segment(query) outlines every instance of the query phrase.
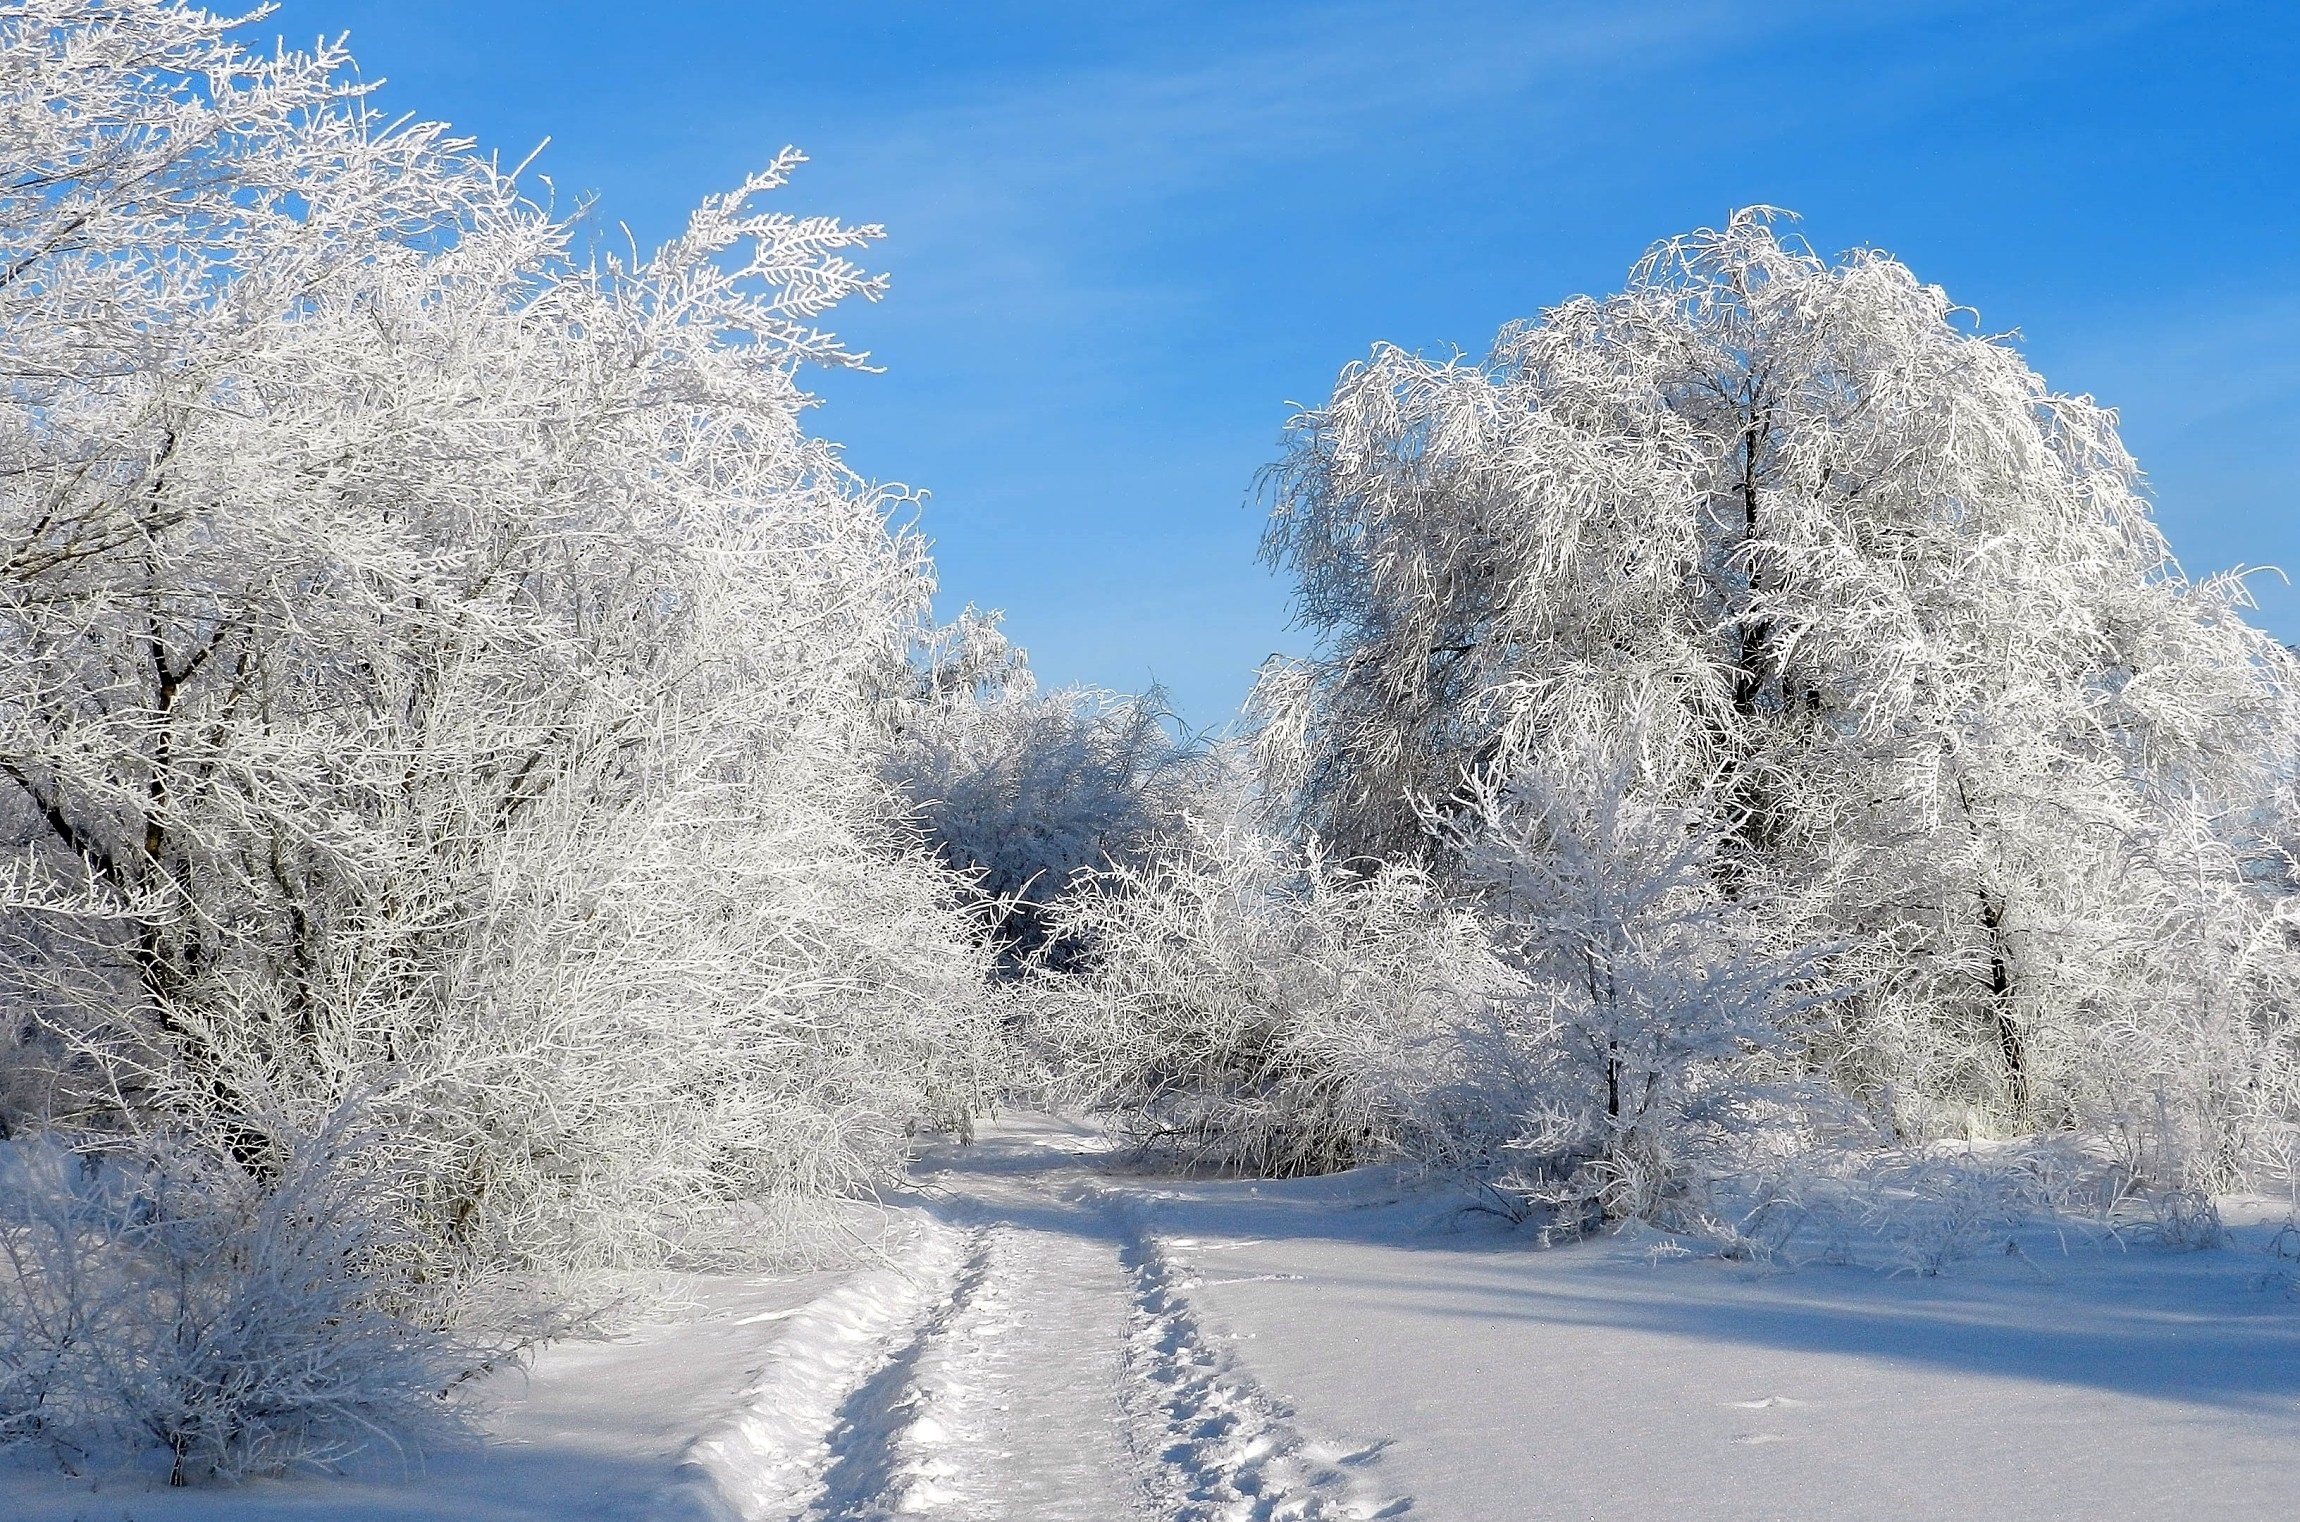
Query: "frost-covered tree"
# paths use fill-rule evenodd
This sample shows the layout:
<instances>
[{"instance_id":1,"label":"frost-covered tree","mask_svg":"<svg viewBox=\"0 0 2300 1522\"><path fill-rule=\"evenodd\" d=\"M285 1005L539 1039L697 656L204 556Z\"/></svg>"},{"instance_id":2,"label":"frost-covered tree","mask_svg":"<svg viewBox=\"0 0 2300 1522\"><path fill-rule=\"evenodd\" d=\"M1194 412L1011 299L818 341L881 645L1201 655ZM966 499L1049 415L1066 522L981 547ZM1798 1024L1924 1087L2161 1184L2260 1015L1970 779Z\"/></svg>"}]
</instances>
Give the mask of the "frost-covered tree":
<instances>
[{"instance_id":1,"label":"frost-covered tree","mask_svg":"<svg viewBox=\"0 0 2300 1522\"><path fill-rule=\"evenodd\" d=\"M1434 828L1458 852L1460 878L1474 894L1502 966L1515 976L1494 997L1511 1010L1497 1033L1522 1050L1516 1066L1539 1076L1515 1098L1517 1186L1572 1219L1645 1217L1705 1227L1707 1175L1733 1166L1736 1143L1782 1113L1784 1093L1755 1062L1790 1039L1799 1016L1829 999L1810 951L1775 944L1763 917L1722 894L1714 867L1724 831L1706 795L1655 798L1643 774L1635 712L1597 734L1553 733L1470 783Z\"/></svg>"},{"instance_id":2,"label":"frost-covered tree","mask_svg":"<svg viewBox=\"0 0 2300 1522\"><path fill-rule=\"evenodd\" d=\"M1289 452L1266 479L1275 507L1264 551L1293 574L1318 654L1265 678L1263 756L1306 830L1340 852L1427 859L1436 849L1416 811L1517 747L1653 703L1641 765L1663 801L1711 800L1719 891L1803 906L1798 939L1844 943L1835 974L1857 990L1807 1042L1808 1057L1906 1122L1932 1126L1963 1112L2019 1128L2140 1101L2130 1085L2099 1083L2103 1031L2141 1032L2152 1063L2210 1041L2238 1084L2251 1051L2285 1041L2289 945L2272 901L2269 808L2295 753L2289 656L2244 623L2241 580L2189 581L2169 556L2108 410L2050 390L2007 341L1976 331L1944 294L1877 252L1825 260L1780 239L1761 210L1652 250L1617 297L1573 300L1503 332L1484 362L1434 361L1386 347L1345 371L1330 401L1295 418ZM2207 903L2223 930L2199 940Z\"/></svg>"},{"instance_id":3,"label":"frost-covered tree","mask_svg":"<svg viewBox=\"0 0 2300 1522\"><path fill-rule=\"evenodd\" d=\"M924 852L871 762L929 591L920 541L888 530L885 500L801 427L800 367L853 361L815 319L879 283L845 257L877 232L763 209L796 154L698 209L684 232L647 259L576 259L572 226L444 128L379 116L339 48L252 54L212 15L159 1L22 0L0 18L0 823L9 833L7 997L57 1056L31 1120L180 1115L262 1178L349 1097L402 1149L416 1235L447 1263L573 1266L654 1259L730 1199L840 1189L894 1165L906 1122L969 1102L981 953L953 882Z\"/></svg>"}]
</instances>

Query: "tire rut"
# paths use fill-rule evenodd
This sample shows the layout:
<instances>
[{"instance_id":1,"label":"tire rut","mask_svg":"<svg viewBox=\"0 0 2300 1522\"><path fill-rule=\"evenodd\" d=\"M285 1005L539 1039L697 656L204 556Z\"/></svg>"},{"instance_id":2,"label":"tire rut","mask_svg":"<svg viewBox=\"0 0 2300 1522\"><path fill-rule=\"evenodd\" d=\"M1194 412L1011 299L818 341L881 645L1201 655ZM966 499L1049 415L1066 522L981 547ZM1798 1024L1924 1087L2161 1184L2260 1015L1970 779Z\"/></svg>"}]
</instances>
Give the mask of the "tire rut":
<instances>
[{"instance_id":1,"label":"tire rut","mask_svg":"<svg viewBox=\"0 0 2300 1522\"><path fill-rule=\"evenodd\" d=\"M940 1279L948 1291L880 1354L829 1420L818 1484L790 1522L1209 1522L1324 1522L1404 1516L1411 1499L1374 1495L1372 1464L1382 1444L1354 1453L1303 1435L1287 1405L1261 1386L1228 1348L1208 1337L1185 1292L1186 1280L1148 1228L1145 1202L1070 1152L1031 1145L989 1155L950 1154L929 1170L942 1239L965 1244Z\"/></svg>"},{"instance_id":2,"label":"tire rut","mask_svg":"<svg viewBox=\"0 0 2300 1522\"><path fill-rule=\"evenodd\" d=\"M1134 1287L1128 1343L1131 1408L1146 1500L1154 1515L1176 1522L1312 1522L1403 1517L1412 1510L1411 1498L1375 1495L1362 1468L1384 1445L1352 1453L1299 1432L1291 1409L1257 1382L1230 1352L1212 1341L1181 1290L1176 1270L1130 1202L1116 1196L1109 1208L1124 1225L1120 1256Z\"/></svg>"},{"instance_id":3,"label":"tire rut","mask_svg":"<svg viewBox=\"0 0 2300 1522\"><path fill-rule=\"evenodd\" d=\"M822 1473L820 1494L803 1515L810 1522L879 1522L903 1514L915 1474L906 1442L929 1397L918 1381L919 1366L946 1336L951 1325L964 1315L982 1288L988 1269L989 1230L971 1232L964 1260L948 1298L879 1369L857 1386L837 1412L829 1441L830 1463Z\"/></svg>"}]
</instances>

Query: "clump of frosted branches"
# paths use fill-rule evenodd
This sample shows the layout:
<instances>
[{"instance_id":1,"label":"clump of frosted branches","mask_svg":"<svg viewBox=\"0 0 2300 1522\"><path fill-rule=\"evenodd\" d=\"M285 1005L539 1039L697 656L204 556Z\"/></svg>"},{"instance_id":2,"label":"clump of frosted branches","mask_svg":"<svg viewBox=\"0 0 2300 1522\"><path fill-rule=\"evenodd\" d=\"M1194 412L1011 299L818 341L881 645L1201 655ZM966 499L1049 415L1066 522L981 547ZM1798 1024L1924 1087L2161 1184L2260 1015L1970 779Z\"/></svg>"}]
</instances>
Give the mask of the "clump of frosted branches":
<instances>
[{"instance_id":1,"label":"clump of frosted branches","mask_svg":"<svg viewBox=\"0 0 2300 1522\"><path fill-rule=\"evenodd\" d=\"M1522 1159L1504 1182L1517 1193L1561 1211L1569 1222L1637 1217L1704 1226L1709 1179L1738 1160L1735 1145L1762 1128L1794 1120L1796 1096L1775 1056L1804 1014L1827 1000L1812 953L1773 945L1761 920L1720 892L1715 869L1720 837L1708 814L1670 798L1642 771L1633 720L1622 734L1556 737L1512 759L1506 773L1478 777L1434 826L1452 844L1499 958L1515 977L1498 999L1516 1007L1513 1023L1531 1048L1519 1061L1540 1075L1517 1100L1523 1129L1506 1143Z\"/></svg>"},{"instance_id":2,"label":"clump of frosted branches","mask_svg":"<svg viewBox=\"0 0 2300 1522\"><path fill-rule=\"evenodd\" d=\"M1085 968L1040 999L1045 1041L1066 1063L1059 1084L1068 1099L1108 1112L1131 1141L1199 1164L1277 1175L1326 1172L1382 1157L1420 1131L1425 1101L1450 1079L1447 1011L1479 996L1496 975L1473 919L1439 901L1427 876L1414 867L1335 863L1234 821L1198 822L1139 862L1113 864L1092 876L1054 908L1055 930L1090 948Z\"/></svg>"},{"instance_id":3,"label":"clump of frosted branches","mask_svg":"<svg viewBox=\"0 0 2300 1522\"><path fill-rule=\"evenodd\" d=\"M1083 948L1056 937L1050 908L1080 875L1116 862L1138 862L1208 790L1212 766L1202 747L1174 738L1161 692L1128 697L1089 688L1040 693L1024 660L998 636L994 620L968 611L928 655L925 699L904 714L890 756L890 772L916 802L932 847L945 865L971 879L992 904L998 936L1010 965L1033 959L1055 967L1072 965Z\"/></svg>"},{"instance_id":4,"label":"clump of frosted branches","mask_svg":"<svg viewBox=\"0 0 2300 1522\"><path fill-rule=\"evenodd\" d=\"M380 1438L397 1445L451 1434L457 1418L446 1391L480 1354L440 1328L393 1208L399 1180L377 1170L389 1153L348 1106L261 1173L233 1158L228 1146L179 1132L140 1135L74 1151L44 1137L0 1145L0 1446L44 1448L76 1467L119 1448L158 1451L176 1485L334 1462Z\"/></svg>"}]
</instances>

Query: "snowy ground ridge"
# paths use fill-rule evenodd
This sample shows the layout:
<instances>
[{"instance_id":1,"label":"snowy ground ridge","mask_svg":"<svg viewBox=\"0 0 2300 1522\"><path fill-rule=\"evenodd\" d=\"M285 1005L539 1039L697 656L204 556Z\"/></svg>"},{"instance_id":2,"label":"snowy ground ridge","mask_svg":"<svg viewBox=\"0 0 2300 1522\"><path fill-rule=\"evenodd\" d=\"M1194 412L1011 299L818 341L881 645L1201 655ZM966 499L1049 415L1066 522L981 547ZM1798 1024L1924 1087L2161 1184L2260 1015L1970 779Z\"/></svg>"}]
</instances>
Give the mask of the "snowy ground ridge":
<instances>
[{"instance_id":1,"label":"snowy ground ridge","mask_svg":"<svg viewBox=\"0 0 2300 1522\"><path fill-rule=\"evenodd\" d=\"M820 1492L804 1514L809 1522L870 1522L927 1509L937 1497L935 1482L944 1473L927 1450L938 1431L929 1412L934 1398L921 1370L949 1341L952 1327L971 1312L991 1271L989 1231L978 1229L968 1234L965 1259L944 1300L841 1406L827 1444L834 1460L823 1475Z\"/></svg>"},{"instance_id":2,"label":"snowy ground ridge","mask_svg":"<svg viewBox=\"0 0 2300 1522\"><path fill-rule=\"evenodd\" d=\"M900 1263L890 1260L861 1272L838 1289L778 1316L790 1322L734 1416L690 1444L678 1467L677 1478L659 1497L647 1522L776 1522L811 1510L828 1485L850 1480L864 1443L859 1409L923 1335L919 1329L949 1315L972 1260L963 1235L921 1216Z\"/></svg>"},{"instance_id":3,"label":"snowy ground ridge","mask_svg":"<svg viewBox=\"0 0 2300 1522\"><path fill-rule=\"evenodd\" d=\"M1114 1195L1109 1206L1124 1225L1120 1258L1132 1281L1134 1304L1127 1351L1138 1451L1145 1460L1146 1500L1153 1515L1181 1522L1304 1522L1402 1517L1413 1508L1409 1497L1374 1497L1362 1468L1377 1458L1384 1443L1353 1451L1303 1436L1288 1406L1253 1380L1233 1354L1209 1338L1183 1293L1190 1279L1141 1225L1131 1202Z\"/></svg>"}]
</instances>

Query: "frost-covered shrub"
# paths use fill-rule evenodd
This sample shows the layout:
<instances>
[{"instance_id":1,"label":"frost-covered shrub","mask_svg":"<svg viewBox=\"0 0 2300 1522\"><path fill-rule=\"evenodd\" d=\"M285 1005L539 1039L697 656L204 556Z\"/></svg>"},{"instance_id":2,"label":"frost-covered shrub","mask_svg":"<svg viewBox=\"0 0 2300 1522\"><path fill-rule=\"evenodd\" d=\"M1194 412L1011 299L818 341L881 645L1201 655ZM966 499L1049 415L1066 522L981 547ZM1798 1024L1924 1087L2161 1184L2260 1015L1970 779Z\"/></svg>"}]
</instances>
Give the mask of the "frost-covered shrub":
<instances>
[{"instance_id":1,"label":"frost-covered shrub","mask_svg":"<svg viewBox=\"0 0 2300 1522\"><path fill-rule=\"evenodd\" d=\"M936 871L892 822L861 830L874 801L867 769L832 774L804 758L770 813L751 787L772 788L775 770L720 789L686 788L647 806L595 811L572 789L565 812L548 800L496 848L470 934L447 969L454 995L439 1026L410 1031L405 1024L437 1009L381 1009L375 1026L341 1032L386 1087L378 1101L407 1122L396 1148L424 1183L415 1220L449 1266L524 1264L546 1271L633 1267L723 1250L728 1210L740 1206L756 1251L774 1251L777 1219L805 1213L809 1201L886 1182L905 1156L908 1127L956 1123L977 1109L995 1054L982 988L985 956L958 904L962 885ZM268 1023L207 1032L239 1069L292 1063ZM408 1055L395 1072L380 1059L394 1045Z\"/></svg>"},{"instance_id":2,"label":"frost-covered shrub","mask_svg":"<svg viewBox=\"0 0 2300 1522\"><path fill-rule=\"evenodd\" d=\"M1425 874L1408 865L1357 871L1234 822L1198 823L1136 864L1116 864L1094 875L1055 907L1055 930L1092 948L1084 969L1041 993L1042 1040L1059 1056L1061 1093L1110 1114L1125 1136L1198 1163L1274 1175L1320 1173L1378 1158L1409 1141L1430 1114L1425 1097L1453 1089L1450 1017L1481 999L1497 977L1473 918L1440 902Z\"/></svg>"},{"instance_id":3,"label":"frost-covered shrub","mask_svg":"<svg viewBox=\"0 0 2300 1522\"><path fill-rule=\"evenodd\" d=\"M933 849L946 866L971 878L991 903L997 934L1011 962L1037 957L1064 967L1082 950L1052 937L1049 908L1083 872L1140 860L1205 791L1209 762L1203 748L1174 739L1160 693L1125 696L1087 688L1041 693L1018 656L1001 662L993 681L972 680L991 630L979 617L961 621L961 639L947 670L937 670L932 697L905 716L890 756L890 773L915 801Z\"/></svg>"},{"instance_id":4,"label":"frost-covered shrub","mask_svg":"<svg viewBox=\"0 0 2300 1522\"><path fill-rule=\"evenodd\" d=\"M1814 957L1774 945L1756 919L1720 896L1713 874L1716 836L1696 811L1656 800L1635 771L1635 748L1598 738L1528 749L1503 780L1484 777L1430 818L1457 850L1459 891L1450 895L1412 864L1337 864L1246 824L1200 825L1138 867L1114 866L1089 879L1057 909L1059 926L1094 948L1080 976L1047 985L1045 1040L1068 1066L1066 1089L1113 1114L1131 1136L1225 1166L1272 1173L1323 1172L1391 1155L1473 1172L1514 1196L1571 1218L1699 1217L1708 1181L1759 1133L1803 1125L1807 1098L1778 1052L1822 996Z\"/></svg>"},{"instance_id":5,"label":"frost-covered shrub","mask_svg":"<svg viewBox=\"0 0 2300 1522\"><path fill-rule=\"evenodd\" d=\"M1702 1234L1730 1254L1794 1259L1811 1254L1835 1263L1859 1263L1889 1272L1930 1277L1950 1273L1959 1262L1985 1255L2024 1257L2023 1235L2065 1251L2074 1240L2107 1241L2120 1231L2131 1181L2094 1150L2060 1137L2015 1142L1935 1143L1914 1147L1828 1145L1758 1160L1718 1190L1715 1211Z\"/></svg>"},{"instance_id":6,"label":"frost-covered shrub","mask_svg":"<svg viewBox=\"0 0 2300 1522\"><path fill-rule=\"evenodd\" d=\"M1521 1067L1534 1077L1514 1099L1521 1131L1507 1144L1520 1157L1504 1184L1575 1219L1702 1217L1710 1175L1732 1164L1731 1142L1795 1114L1795 1095L1779 1062L1759 1064L1797 1034L1792 1023L1829 996L1813 987L1820 968L1810 953L1773 944L1761 920L1720 893L1718 877L1719 832L1704 813L1663 796L1641 769L1634 721L1620 735L1552 736L1511 761L1506 775L1477 778L1436 826L1451 841L1496 953L1515 979L1497 998L1516 1009Z\"/></svg>"},{"instance_id":7,"label":"frost-covered shrub","mask_svg":"<svg viewBox=\"0 0 2300 1522\"><path fill-rule=\"evenodd\" d=\"M2261 883L2283 860L2245 859L2222 812L2195 801L2129 833L2117 853L2085 863L2102 876L2093 916L2056 929L2054 952L2074 965L2054 969L2079 998L2055 1015L2039 1066L2039 1091L2053 1096L2063 1123L2108 1136L2125 1171L2147 1189L2224 1192L2285 1170L2300 1083L2300 958L2296 951L2300 899Z\"/></svg>"},{"instance_id":8,"label":"frost-covered shrub","mask_svg":"<svg viewBox=\"0 0 2300 1522\"><path fill-rule=\"evenodd\" d=\"M2066 1205L2065 1173L2052 1167L2056 1157L2035 1158L2016 1148L1977 1155L1936 1148L1907 1154L1894 1154L1869 1162L1860 1175L1864 1224L1887 1244L1897 1270L1928 1278L1947 1272L1952 1265L1991 1248L2003 1252L2018 1227L2048 1218Z\"/></svg>"},{"instance_id":9,"label":"frost-covered shrub","mask_svg":"<svg viewBox=\"0 0 2300 1522\"><path fill-rule=\"evenodd\" d=\"M332 1462L382 1438L398 1445L452 1434L458 1420L445 1395L474 1354L432 1323L393 1208L396 1180L375 1170L378 1138L345 1113L260 1171L232 1157L228 1147L182 1135L150 1135L75 1149L57 1136L26 1136L0 1147L0 1445L49 1449L70 1464L128 1447L161 1453L176 1485Z\"/></svg>"}]
</instances>

